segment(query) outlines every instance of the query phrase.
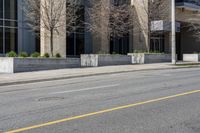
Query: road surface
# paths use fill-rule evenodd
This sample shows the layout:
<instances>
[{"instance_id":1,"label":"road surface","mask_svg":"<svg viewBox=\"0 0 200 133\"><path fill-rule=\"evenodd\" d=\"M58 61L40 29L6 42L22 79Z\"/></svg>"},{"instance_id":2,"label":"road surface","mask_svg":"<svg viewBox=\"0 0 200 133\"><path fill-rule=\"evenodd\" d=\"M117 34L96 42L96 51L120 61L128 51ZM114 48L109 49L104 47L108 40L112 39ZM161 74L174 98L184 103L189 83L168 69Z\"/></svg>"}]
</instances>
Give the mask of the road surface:
<instances>
[{"instance_id":1,"label":"road surface","mask_svg":"<svg viewBox=\"0 0 200 133\"><path fill-rule=\"evenodd\" d=\"M134 72L115 74L102 75L79 78L60 80L48 82L33 83L17 85L4 86L0 87L0 132L16 133L20 132L27 133L200 133L200 68L190 68L188 69L164 70L157 70Z\"/></svg>"}]
</instances>

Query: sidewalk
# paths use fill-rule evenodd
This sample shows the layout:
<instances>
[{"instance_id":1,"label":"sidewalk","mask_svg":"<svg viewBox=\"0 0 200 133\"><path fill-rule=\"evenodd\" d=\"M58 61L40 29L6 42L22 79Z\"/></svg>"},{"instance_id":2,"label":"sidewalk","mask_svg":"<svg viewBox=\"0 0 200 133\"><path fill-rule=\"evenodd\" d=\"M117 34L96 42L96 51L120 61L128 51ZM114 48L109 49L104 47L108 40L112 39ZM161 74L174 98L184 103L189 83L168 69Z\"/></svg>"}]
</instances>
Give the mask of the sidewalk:
<instances>
[{"instance_id":1,"label":"sidewalk","mask_svg":"<svg viewBox=\"0 0 200 133\"><path fill-rule=\"evenodd\" d=\"M65 69L55 70L44 71L30 72L25 73L7 74L0 74L0 86L12 85L19 84L36 82L49 81L53 80L66 79L72 78L89 76L98 75L127 72L140 71L154 70L171 69L187 68L194 67L200 67L200 64L189 64L179 63L179 65L172 65L169 63L161 63L157 64L153 64L133 65L113 66L100 67L84 68Z\"/></svg>"}]
</instances>

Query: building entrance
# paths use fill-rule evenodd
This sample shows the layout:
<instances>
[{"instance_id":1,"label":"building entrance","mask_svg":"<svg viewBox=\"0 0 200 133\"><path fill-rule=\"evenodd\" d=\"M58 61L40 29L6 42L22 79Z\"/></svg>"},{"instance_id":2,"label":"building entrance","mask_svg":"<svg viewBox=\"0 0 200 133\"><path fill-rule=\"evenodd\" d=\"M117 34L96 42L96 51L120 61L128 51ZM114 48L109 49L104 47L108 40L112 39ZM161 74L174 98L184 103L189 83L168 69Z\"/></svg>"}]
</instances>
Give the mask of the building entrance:
<instances>
[{"instance_id":1,"label":"building entrance","mask_svg":"<svg viewBox=\"0 0 200 133\"><path fill-rule=\"evenodd\" d=\"M164 46L165 46L164 43L164 36L162 35L155 35L157 36L152 36L150 42L150 51L155 52L165 52L164 49L165 49Z\"/></svg>"}]
</instances>

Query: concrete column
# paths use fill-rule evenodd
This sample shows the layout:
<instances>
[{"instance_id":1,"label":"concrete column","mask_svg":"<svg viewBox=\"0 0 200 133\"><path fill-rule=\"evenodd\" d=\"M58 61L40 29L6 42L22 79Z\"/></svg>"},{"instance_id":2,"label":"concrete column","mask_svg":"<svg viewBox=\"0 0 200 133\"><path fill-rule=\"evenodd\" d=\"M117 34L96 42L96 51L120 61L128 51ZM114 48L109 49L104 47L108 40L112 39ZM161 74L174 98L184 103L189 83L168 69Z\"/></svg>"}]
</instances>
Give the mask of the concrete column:
<instances>
[{"instance_id":1,"label":"concrete column","mask_svg":"<svg viewBox=\"0 0 200 133\"><path fill-rule=\"evenodd\" d=\"M66 18L65 17L61 17L63 18L59 21L62 22L63 22L62 25L58 30L57 32L54 32L53 44L54 46L53 45L53 50L54 56L57 52L58 53L63 57L66 57L66 23L63 23L66 22ZM41 19L40 39L41 43L41 55L45 55L43 54L48 53L50 54L50 32L44 28L44 24ZM63 13L67 10L63 9ZM41 0L41 2L43 2L46 0ZM58 1L60 0L56 0L54 1Z\"/></svg>"},{"instance_id":2,"label":"concrete column","mask_svg":"<svg viewBox=\"0 0 200 133\"><path fill-rule=\"evenodd\" d=\"M110 41L109 28L107 27L109 24L110 12L109 14L110 10L109 6L110 4L110 0L102 0L105 6L103 6L101 7L101 11L99 12L103 12L106 13L101 16L98 17L102 17L101 18L102 23L101 21L100 23L101 27L100 29L102 30L100 32L94 35L94 34L92 35L93 41L93 53L97 53L101 51L102 52L109 53L110 51Z\"/></svg>"},{"instance_id":3,"label":"concrete column","mask_svg":"<svg viewBox=\"0 0 200 133\"><path fill-rule=\"evenodd\" d=\"M143 0L143 2L140 1L142 0L134 0L133 4L134 16L134 21L133 38L133 45L134 43L133 49L136 50L147 50L147 49L149 45L149 39L150 39L148 35L149 31L149 25L148 10L148 0Z\"/></svg>"},{"instance_id":4,"label":"concrete column","mask_svg":"<svg viewBox=\"0 0 200 133\"><path fill-rule=\"evenodd\" d=\"M105 52L108 53L110 52L110 35L109 28L105 26L109 25L110 11L109 9L111 9L107 7L109 7L111 3L110 0L101 0L108 6L106 6L108 9L106 9L107 13L104 17L107 21L105 23L105 20L103 24L102 22L102 31L103 33L101 37L101 46L100 50ZM104 11L105 9L105 7L102 7L102 11L106 12Z\"/></svg>"}]
</instances>

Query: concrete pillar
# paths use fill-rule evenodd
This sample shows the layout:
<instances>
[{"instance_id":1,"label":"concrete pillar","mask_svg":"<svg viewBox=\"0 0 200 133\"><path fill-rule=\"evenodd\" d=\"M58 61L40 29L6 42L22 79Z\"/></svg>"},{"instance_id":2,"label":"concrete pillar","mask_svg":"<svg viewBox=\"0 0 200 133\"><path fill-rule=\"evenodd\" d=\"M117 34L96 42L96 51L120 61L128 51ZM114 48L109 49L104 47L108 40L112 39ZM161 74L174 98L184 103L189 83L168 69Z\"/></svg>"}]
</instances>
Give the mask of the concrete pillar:
<instances>
[{"instance_id":1,"label":"concrete pillar","mask_svg":"<svg viewBox=\"0 0 200 133\"><path fill-rule=\"evenodd\" d=\"M66 22L65 24L66 20L67 19L63 16L60 20L61 23L62 21L61 27L57 29L57 32L54 32L53 45L53 50L54 56L57 52L58 53L63 57L66 57ZM44 28L44 24L42 20L41 21L40 37L41 45L41 55L45 55L43 54L48 53L50 54L50 32L46 29ZM41 5L44 1L46 0L41 0ZM66 10L67 9L63 9L63 14ZM58 1L60 0L56 0L54 1ZM43 17L45 16L40 16Z\"/></svg>"},{"instance_id":2,"label":"concrete pillar","mask_svg":"<svg viewBox=\"0 0 200 133\"><path fill-rule=\"evenodd\" d=\"M111 8L109 8L105 11L107 11L107 13L105 17L107 20L107 21L103 23L105 23L103 27L102 25L102 29L103 33L101 37L101 50L107 53L111 52L110 51L110 33L109 35L110 32L108 27L105 26L108 25L109 25L110 11L109 9ZM103 1L107 6L108 8L110 5L111 4L110 0L103 0ZM104 9L104 7L102 7L102 12Z\"/></svg>"},{"instance_id":3,"label":"concrete pillar","mask_svg":"<svg viewBox=\"0 0 200 133\"><path fill-rule=\"evenodd\" d=\"M110 39L109 28L107 27L109 24L110 12L109 14L110 10L109 6L110 4L110 0L102 0L104 6L101 7L101 11L99 11L104 13L105 14L98 16L102 18L99 20L101 20L100 24L101 28L99 29L102 30L98 33L96 33L92 35L93 41L93 53L103 52L105 53L109 53L110 51Z\"/></svg>"},{"instance_id":4,"label":"concrete pillar","mask_svg":"<svg viewBox=\"0 0 200 133\"><path fill-rule=\"evenodd\" d=\"M150 39L148 35L149 31L149 25L148 10L148 0L143 0L143 2L140 1L142 0L134 0L133 4L134 16L134 20L133 18L134 23L133 36L133 49L136 50L148 50L149 43L149 39Z\"/></svg>"}]
</instances>

